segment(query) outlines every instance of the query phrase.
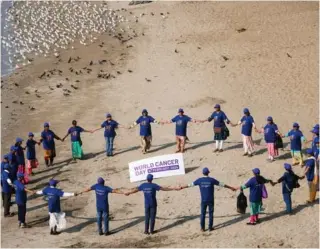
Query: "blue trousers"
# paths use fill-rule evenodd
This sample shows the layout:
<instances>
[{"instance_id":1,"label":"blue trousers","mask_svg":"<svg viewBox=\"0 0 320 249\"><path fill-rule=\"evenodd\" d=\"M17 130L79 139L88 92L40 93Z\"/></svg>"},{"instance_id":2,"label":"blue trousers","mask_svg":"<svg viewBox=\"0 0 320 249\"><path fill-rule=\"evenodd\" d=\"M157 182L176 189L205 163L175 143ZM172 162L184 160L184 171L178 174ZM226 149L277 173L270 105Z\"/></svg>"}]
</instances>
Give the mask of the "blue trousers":
<instances>
[{"instance_id":1,"label":"blue trousers","mask_svg":"<svg viewBox=\"0 0 320 249\"><path fill-rule=\"evenodd\" d=\"M200 223L201 229L205 230L205 220L207 207L208 207L209 217L209 224L208 228L211 229L213 228L213 221L214 203L212 202L201 202L201 210Z\"/></svg>"},{"instance_id":2,"label":"blue trousers","mask_svg":"<svg viewBox=\"0 0 320 249\"><path fill-rule=\"evenodd\" d=\"M287 213L291 213L292 211L292 204L291 197L291 193L283 193L283 198L286 205L286 211Z\"/></svg>"},{"instance_id":3,"label":"blue trousers","mask_svg":"<svg viewBox=\"0 0 320 249\"><path fill-rule=\"evenodd\" d=\"M109 232L109 212L107 211L97 210L97 219L98 231L99 233L102 232L102 219L103 219L104 225L104 230L103 232L105 233Z\"/></svg>"},{"instance_id":4,"label":"blue trousers","mask_svg":"<svg viewBox=\"0 0 320 249\"><path fill-rule=\"evenodd\" d=\"M106 152L107 156L112 155L113 151L113 146L114 138L116 137L105 137L106 143Z\"/></svg>"},{"instance_id":5,"label":"blue trousers","mask_svg":"<svg viewBox=\"0 0 320 249\"><path fill-rule=\"evenodd\" d=\"M149 232L149 223L150 225L150 231L151 233L154 232L155 222L156 217L157 207L145 207L145 232Z\"/></svg>"}]
</instances>

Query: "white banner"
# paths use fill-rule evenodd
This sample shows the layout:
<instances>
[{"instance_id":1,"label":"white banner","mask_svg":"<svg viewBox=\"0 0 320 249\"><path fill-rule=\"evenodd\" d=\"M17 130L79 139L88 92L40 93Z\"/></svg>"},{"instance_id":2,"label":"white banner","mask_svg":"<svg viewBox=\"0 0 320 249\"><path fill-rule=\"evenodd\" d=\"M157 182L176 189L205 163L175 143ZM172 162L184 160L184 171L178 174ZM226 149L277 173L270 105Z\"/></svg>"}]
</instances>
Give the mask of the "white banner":
<instances>
[{"instance_id":1,"label":"white banner","mask_svg":"<svg viewBox=\"0 0 320 249\"><path fill-rule=\"evenodd\" d=\"M179 175L184 175L185 171L183 157L183 153L175 153L177 154L172 154L159 156L140 160L139 161L131 162L129 164L130 182L134 182L146 180L146 176L149 174L153 174L154 178L166 177L170 176Z\"/></svg>"}]
</instances>

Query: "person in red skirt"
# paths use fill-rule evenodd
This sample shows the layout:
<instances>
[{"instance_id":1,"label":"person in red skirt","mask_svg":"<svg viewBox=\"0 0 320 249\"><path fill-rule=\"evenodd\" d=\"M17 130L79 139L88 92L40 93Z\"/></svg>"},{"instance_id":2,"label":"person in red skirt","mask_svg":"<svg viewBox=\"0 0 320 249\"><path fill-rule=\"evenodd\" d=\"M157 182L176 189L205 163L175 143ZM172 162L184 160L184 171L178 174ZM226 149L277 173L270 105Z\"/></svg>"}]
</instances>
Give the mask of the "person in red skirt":
<instances>
[{"instance_id":1,"label":"person in red skirt","mask_svg":"<svg viewBox=\"0 0 320 249\"><path fill-rule=\"evenodd\" d=\"M34 175L34 173L32 171L33 168L37 168L39 165L38 161L36 157L36 153L35 146L36 144L40 145L40 142L34 140L34 134L31 132L29 132L28 136L29 138L26 143L26 147L27 151L26 155L27 157L27 174L30 175Z\"/></svg>"}]
</instances>

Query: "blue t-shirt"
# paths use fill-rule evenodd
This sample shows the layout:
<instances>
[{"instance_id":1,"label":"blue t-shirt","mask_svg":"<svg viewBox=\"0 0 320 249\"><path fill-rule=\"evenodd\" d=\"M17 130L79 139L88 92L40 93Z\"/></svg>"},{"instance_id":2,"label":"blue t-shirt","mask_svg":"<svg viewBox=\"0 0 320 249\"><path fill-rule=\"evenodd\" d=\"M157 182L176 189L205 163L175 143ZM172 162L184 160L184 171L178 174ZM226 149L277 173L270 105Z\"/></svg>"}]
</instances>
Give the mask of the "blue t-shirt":
<instances>
[{"instance_id":1,"label":"blue t-shirt","mask_svg":"<svg viewBox=\"0 0 320 249\"><path fill-rule=\"evenodd\" d=\"M292 172L290 173L286 171L283 175L278 181L278 182L282 182L282 192L283 194L290 193L292 192L295 186L294 185L294 184L296 181L297 176Z\"/></svg>"},{"instance_id":2,"label":"blue t-shirt","mask_svg":"<svg viewBox=\"0 0 320 249\"><path fill-rule=\"evenodd\" d=\"M84 131L85 130L81 127L77 126L73 127L70 127L68 130L68 134L72 135L71 136L71 142L81 141L80 133Z\"/></svg>"},{"instance_id":3,"label":"blue t-shirt","mask_svg":"<svg viewBox=\"0 0 320 249\"><path fill-rule=\"evenodd\" d=\"M17 147L16 157L18 165L25 165L25 160L24 151L23 149L20 145L18 146Z\"/></svg>"},{"instance_id":4,"label":"blue t-shirt","mask_svg":"<svg viewBox=\"0 0 320 249\"><path fill-rule=\"evenodd\" d=\"M275 143L276 141L277 134L276 131L278 131L278 128L276 124L267 124L266 126L265 124L264 130L264 134L265 142L268 143Z\"/></svg>"},{"instance_id":5,"label":"blue t-shirt","mask_svg":"<svg viewBox=\"0 0 320 249\"><path fill-rule=\"evenodd\" d=\"M26 204L27 200L27 195L26 193L24 184L19 181L20 180L15 180L13 184L14 184L15 188L16 202L17 205L22 205Z\"/></svg>"},{"instance_id":6,"label":"blue t-shirt","mask_svg":"<svg viewBox=\"0 0 320 249\"><path fill-rule=\"evenodd\" d=\"M115 137L116 135L115 129L118 128L118 123L115 121L113 120L107 121L108 120L104 121L101 125L102 128L105 128L104 135L104 137Z\"/></svg>"},{"instance_id":7,"label":"blue t-shirt","mask_svg":"<svg viewBox=\"0 0 320 249\"><path fill-rule=\"evenodd\" d=\"M316 158L318 158L319 154L319 136L315 136L313 139L312 143L312 147L313 153Z\"/></svg>"},{"instance_id":8,"label":"blue t-shirt","mask_svg":"<svg viewBox=\"0 0 320 249\"><path fill-rule=\"evenodd\" d=\"M54 150L55 148L55 143L54 139L55 137L55 133L53 131L49 130L47 131L43 131L41 134L41 138L43 139L42 144L43 142L43 149L48 150Z\"/></svg>"},{"instance_id":9,"label":"blue t-shirt","mask_svg":"<svg viewBox=\"0 0 320 249\"><path fill-rule=\"evenodd\" d=\"M2 173L3 175L5 165L9 165L9 163L2 161L1 164L1 181L3 178Z\"/></svg>"},{"instance_id":10,"label":"blue t-shirt","mask_svg":"<svg viewBox=\"0 0 320 249\"><path fill-rule=\"evenodd\" d=\"M111 193L112 193L113 189L107 186L105 186L101 184L96 184L92 186L91 185L91 190L95 190L96 196L96 207L98 211L102 211L107 212L109 211L108 194Z\"/></svg>"},{"instance_id":11,"label":"blue t-shirt","mask_svg":"<svg viewBox=\"0 0 320 249\"><path fill-rule=\"evenodd\" d=\"M17 179L18 165L18 164L17 160L16 155L11 152L9 154L9 162L11 169L10 168L11 175L13 180Z\"/></svg>"},{"instance_id":12,"label":"blue t-shirt","mask_svg":"<svg viewBox=\"0 0 320 249\"><path fill-rule=\"evenodd\" d=\"M201 195L201 202L214 202L214 185L219 185L220 183L216 179L209 177L202 177L193 182L194 185L199 186L200 191Z\"/></svg>"},{"instance_id":13,"label":"blue t-shirt","mask_svg":"<svg viewBox=\"0 0 320 249\"><path fill-rule=\"evenodd\" d=\"M303 133L299 130L296 130L292 129L292 130L288 132L287 137L290 137L290 142L291 150L297 151L301 151L302 147L302 142L300 141L304 139Z\"/></svg>"},{"instance_id":14,"label":"blue t-shirt","mask_svg":"<svg viewBox=\"0 0 320 249\"><path fill-rule=\"evenodd\" d=\"M149 116L140 116L136 121L137 124L140 124L140 136L151 136L152 134L151 128L151 124L149 123L152 123L156 120L153 117Z\"/></svg>"},{"instance_id":15,"label":"blue t-shirt","mask_svg":"<svg viewBox=\"0 0 320 249\"><path fill-rule=\"evenodd\" d=\"M187 132L187 124L193 119L188 116L184 115L181 115L183 116L177 115L171 121L176 123L176 136L186 136Z\"/></svg>"},{"instance_id":16,"label":"blue t-shirt","mask_svg":"<svg viewBox=\"0 0 320 249\"><path fill-rule=\"evenodd\" d=\"M254 121L253 117L251 115L247 116L245 116L247 115L243 116L241 120L242 126L241 134L247 136L251 136L252 134L252 128Z\"/></svg>"},{"instance_id":17,"label":"blue t-shirt","mask_svg":"<svg viewBox=\"0 0 320 249\"><path fill-rule=\"evenodd\" d=\"M59 213L61 212L60 201L60 197L63 197L64 192L61 190L54 187L47 187L41 191L44 193L42 194L48 197L48 204L49 212L52 213Z\"/></svg>"},{"instance_id":18,"label":"blue t-shirt","mask_svg":"<svg viewBox=\"0 0 320 249\"><path fill-rule=\"evenodd\" d=\"M10 172L9 172L6 170L4 170L2 174L2 192L5 193L10 193L12 192L12 188L7 181L7 179L10 179L12 181Z\"/></svg>"},{"instance_id":19,"label":"blue t-shirt","mask_svg":"<svg viewBox=\"0 0 320 249\"><path fill-rule=\"evenodd\" d=\"M36 159L36 153L35 146L37 143L36 141L32 139L28 139L26 143L27 151L27 160L32 160Z\"/></svg>"},{"instance_id":20,"label":"blue t-shirt","mask_svg":"<svg viewBox=\"0 0 320 249\"><path fill-rule=\"evenodd\" d=\"M154 183L142 183L138 188L139 191L143 191L144 195L144 203L146 208L151 207L156 207L157 205L156 195L156 191L158 191L162 188L160 186Z\"/></svg>"},{"instance_id":21,"label":"blue t-shirt","mask_svg":"<svg viewBox=\"0 0 320 249\"><path fill-rule=\"evenodd\" d=\"M262 182L260 183L258 182L257 177L253 177L244 185L248 188L250 188L250 192L249 199L250 202L258 202L262 201L262 192L263 184L267 183L267 180L262 177L261 176Z\"/></svg>"},{"instance_id":22,"label":"blue t-shirt","mask_svg":"<svg viewBox=\"0 0 320 249\"><path fill-rule=\"evenodd\" d=\"M315 165L315 159L311 158L308 158L305 162L305 167L310 169L308 171L307 173L306 176L307 181L313 181L314 177Z\"/></svg>"},{"instance_id":23,"label":"blue t-shirt","mask_svg":"<svg viewBox=\"0 0 320 249\"><path fill-rule=\"evenodd\" d=\"M229 123L230 122L226 115L223 111L218 112L214 111L216 112L213 112L211 116L208 119L208 120L210 123L213 119L214 121L213 126L216 128L222 128L226 126L225 122Z\"/></svg>"}]
</instances>

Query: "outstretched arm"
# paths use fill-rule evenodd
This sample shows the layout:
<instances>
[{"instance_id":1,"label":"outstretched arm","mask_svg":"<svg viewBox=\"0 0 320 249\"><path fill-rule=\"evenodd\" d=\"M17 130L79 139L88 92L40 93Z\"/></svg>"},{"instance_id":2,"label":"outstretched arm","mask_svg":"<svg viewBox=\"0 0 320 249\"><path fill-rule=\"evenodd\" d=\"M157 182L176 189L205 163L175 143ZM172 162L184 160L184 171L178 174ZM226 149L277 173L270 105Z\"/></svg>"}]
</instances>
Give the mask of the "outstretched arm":
<instances>
[{"instance_id":1,"label":"outstretched arm","mask_svg":"<svg viewBox=\"0 0 320 249\"><path fill-rule=\"evenodd\" d=\"M179 190L182 188L180 187L160 187L160 190L164 191L168 191Z\"/></svg>"},{"instance_id":2,"label":"outstretched arm","mask_svg":"<svg viewBox=\"0 0 320 249\"><path fill-rule=\"evenodd\" d=\"M70 133L69 132L62 138L62 142L63 141L68 137Z\"/></svg>"},{"instance_id":3,"label":"outstretched arm","mask_svg":"<svg viewBox=\"0 0 320 249\"><path fill-rule=\"evenodd\" d=\"M119 194L124 194L126 193L118 188L117 189L113 189L112 192L112 193Z\"/></svg>"},{"instance_id":4,"label":"outstretched arm","mask_svg":"<svg viewBox=\"0 0 320 249\"><path fill-rule=\"evenodd\" d=\"M78 193L79 195L84 193L89 192L93 189L90 188L88 188Z\"/></svg>"},{"instance_id":5,"label":"outstretched arm","mask_svg":"<svg viewBox=\"0 0 320 249\"><path fill-rule=\"evenodd\" d=\"M138 187L136 187L134 188L124 194L128 196L129 195L139 192L139 191Z\"/></svg>"},{"instance_id":6,"label":"outstretched arm","mask_svg":"<svg viewBox=\"0 0 320 249\"><path fill-rule=\"evenodd\" d=\"M54 133L54 138L61 141L63 140L55 134Z\"/></svg>"}]
</instances>

